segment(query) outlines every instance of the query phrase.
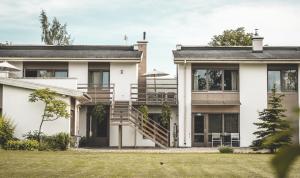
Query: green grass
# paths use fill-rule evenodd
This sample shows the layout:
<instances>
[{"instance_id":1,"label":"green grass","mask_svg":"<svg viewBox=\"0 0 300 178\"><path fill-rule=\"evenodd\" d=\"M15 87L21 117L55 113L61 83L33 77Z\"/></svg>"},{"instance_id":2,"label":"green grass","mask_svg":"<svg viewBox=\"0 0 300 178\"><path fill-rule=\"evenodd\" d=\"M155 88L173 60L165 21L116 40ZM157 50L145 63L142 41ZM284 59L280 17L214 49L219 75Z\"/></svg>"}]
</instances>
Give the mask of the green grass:
<instances>
[{"instance_id":1,"label":"green grass","mask_svg":"<svg viewBox=\"0 0 300 178\"><path fill-rule=\"evenodd\" d=\"M115 177L121 176L132 177L274 177L274 172L271 168L269 162L273 155L265 154L228 154L180 153L173 154L167 153L105 153L66 151L67 152L40 152L34 151L30 152L16 151L6 151L0 150L0 177L99 177L103 176L108 177L110 176ZM300 177L300 159L295 163L290 173L290 177ZM163 165L159 164L163 161Z\"/></svg>"}]
</instances>

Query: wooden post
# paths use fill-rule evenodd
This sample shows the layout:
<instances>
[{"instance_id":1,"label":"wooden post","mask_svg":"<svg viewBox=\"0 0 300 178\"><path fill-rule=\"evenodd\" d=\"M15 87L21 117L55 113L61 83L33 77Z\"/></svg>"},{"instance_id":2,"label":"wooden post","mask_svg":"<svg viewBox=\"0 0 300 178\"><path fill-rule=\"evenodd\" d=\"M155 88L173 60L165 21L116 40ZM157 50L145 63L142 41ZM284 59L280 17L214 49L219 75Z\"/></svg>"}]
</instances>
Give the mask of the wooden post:
<instances>
[{"instance_id":1,"label":"wooden post","mask_svg":"<svg viewBox=\"0 0 300 178\"><path fill-rule=\"evenodd\" d=\"M121 149L122 147L122 110L120 113L120 118L119 131L119 147L117 148Z\"/></svg>"}]
</instances>

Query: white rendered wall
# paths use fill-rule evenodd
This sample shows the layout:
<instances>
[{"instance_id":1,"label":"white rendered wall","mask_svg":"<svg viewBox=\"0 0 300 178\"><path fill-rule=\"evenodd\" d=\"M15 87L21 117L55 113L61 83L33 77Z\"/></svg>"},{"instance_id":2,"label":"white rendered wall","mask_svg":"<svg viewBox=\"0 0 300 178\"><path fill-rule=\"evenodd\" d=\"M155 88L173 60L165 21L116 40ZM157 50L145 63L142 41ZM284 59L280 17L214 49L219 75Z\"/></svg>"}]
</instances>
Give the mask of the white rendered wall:
<instances>
[{"instance_id":1,"label":"white rendered wall","mask_svg":"<svg viewBox=\"0 0 300 178\"><path fill-rule=\"evenodd\" d=\"M299 93L300 83L300 65L298 65L298 105L300 105L300 97ZM299 145L300 143L300 113L299 116L299 122L298 120L299 124L298 126L299 138L298 136L299 140Z\"/></svg>"},{"instance_id":2,"label":"white rendered wall","mask_svg":"<svg viewBox=\"0 0 300 178\"><path fill-rule=\"evenodd\" d=\"M88 84L88 62L69 62L69 66L68 77L71 78L77 78L78 85L79 84Z\"/></svg>"},{"instance_id":3,"label":"white rendered wall","mask_svg":"<svg viewBox=\"0 0 300 178\"><path fill-rule=\"evenodd\" d=\"M185 67L184 64L178 64L178 113L179 143L179 147L191 147L191 114L192 116L191 109L191 64L187 63Z\"/></svg>"},{"instance_id":4,"label":"white rendered wall","mask_svg":"<svg viewBox=\"0 0 300 178\"><path fill-rule=\"evenodd\" d=\"M115 100L130 100L130 85L133 84L137 84L138 80L138 67L136 63L111 63L110 66L110 82L111 84L115 84Z\"/></svg>"},{"instance_id":5,"label":"white rendered wall","mask_svg":"<svg viewBox=\"0 0 300 178\"><path fill-rule=\"evenodd\" d=\"M241 104L240 109L240 147L246 147L250 146L255 137L256 136L252 134L258 129L253 123L258 121L258 112L263 110L263 109L267 108L267 64L240 64L240 100Z\"/></svg>"},{"instance_id":6,"label":"white rendered wall","mask_svg":"<svg viewBox=\"0 0 300 178\"><path fill-rule=\"evenodd\" d=\"M8 86L3 86L3 114L11 118L16 126L15 135L18 138L22 138L23 134L24 134L30 131L38 130L41 121L42 113L43 115L44 104L40 102L32 103L28 102L29 95L34 91L21 88L14 87ZM66 119L62 118L64 119L59 119L55 121L49 122L44 122L42 130L45 134L51 135L59 132L63 132L70 133L70 119ZM60 99L63 99L70 106L70 97L65 97ZM70 110L68 106L68 111Z\"/></svg>"},{"instance_id":7,"label":"white rendered wall","mask_svg":"<svg viewBox=\"0 0 300 178\"><path fill-rule=\"evenodd\" d=\"M86 136L87 120L87 107L85 106L81 106L79 110L79 135L82 136Z\"/></svg>"},{"instance_id":8,"label":"white rendered wall","mask_svg":"<svg viewBox=\"0 0 300 178\"><path fill-rule=\"evenodd\" d=\"M57 87L71 89L77 90L77 79L75 78L25 78L21 79L17 79L20 80L25 81L33 83L41 84L46 85Z\"/></svg>"}]
</instances>

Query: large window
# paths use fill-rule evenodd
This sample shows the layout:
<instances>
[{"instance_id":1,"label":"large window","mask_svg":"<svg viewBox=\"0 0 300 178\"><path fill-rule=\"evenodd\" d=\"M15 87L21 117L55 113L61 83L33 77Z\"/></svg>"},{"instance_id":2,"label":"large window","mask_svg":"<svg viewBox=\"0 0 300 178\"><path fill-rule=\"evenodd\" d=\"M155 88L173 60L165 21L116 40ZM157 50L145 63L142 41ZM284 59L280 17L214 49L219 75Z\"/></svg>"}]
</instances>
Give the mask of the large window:
<instances>
[{"instance_id":1,"label":"large window","mask_svg":"<svg viewBox=\"0 0 300 178\"><path fill-rule=\"evenodd\" d=\"M63 70L47 69L25 69L25 77L34 77L51 78L67 78L68 76L68 72L67 70Z\"/></svg>"},{"instance_id":2,"label":"large window","mask_svg":"<svg viewBox=\"0 0 300 178\"><path fill-rule=\"evenodd\" d=\"M272 91L270 90L275 86L277 91L297 91L297 79L298 81L297 73L297 69L293 68L294 67L288 68L279 69L279 67L274 67L270 66L268 70L268 91Z\"/></svg>"},{"instance_id":3,"label":"large window","mask_svg":"<svg viewBox=\"0 0 300 178\"><path fill-rule=\"evenodd\" d=\"M89 84L95 87L102 87L106 88L109 87L109 71L90 71L89 74Z\"/></svg>"},{"instance_id":4,"label":"large window","mask_svg":"<svg viewBox=\"0 0 300 178\"><path fill-rule=\"evenodd\" d=\"M194 70L193 71L193 90L196 91L223 91L221 90L228 91L237 91L238 89L238 70L224 69L196 69Z\"/></svg>"}]
</instances>

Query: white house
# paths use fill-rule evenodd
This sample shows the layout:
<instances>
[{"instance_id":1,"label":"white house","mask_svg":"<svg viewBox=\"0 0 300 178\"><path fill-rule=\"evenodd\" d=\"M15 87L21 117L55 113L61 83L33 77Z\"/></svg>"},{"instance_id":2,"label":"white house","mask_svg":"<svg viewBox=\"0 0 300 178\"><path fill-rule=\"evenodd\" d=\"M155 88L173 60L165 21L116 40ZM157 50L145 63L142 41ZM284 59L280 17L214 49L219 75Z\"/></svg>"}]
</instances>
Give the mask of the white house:
<instances>
[{"instance_id":1,"label":"white house","mask_svg":"<svg viewBox=\"0 0 300 178\"><path fill-rule=\"evenodd\" d=\"M10 74L9 78L1 78L0 83L2 90L2 113L13 119L17 123L16 136L20 137L28 131L38 130L39 118L41 114L42 105L28 102L28 96L34 89L41 88L49 88L55 90L72 108L76 107L75 111L70 110L74 117L69 120L60 120L51 124L46 123L43 131L48 134L52 134L59 131L67 132L74 136L88 137L88 146L115 147L152 147L157 146L168 147L171 139L171 145L176 145L176 133L170 138L169 128L173 131L173 125L176 132L177 108L177 87L176 83L169 84L169 89L159 85L155 86L155 93L153 90L153 84L147 84L146 78L142 75L146 72L147 48L147 41L143 40L136 43L138 44L128 46L73 45L67 46L52 46L8 45L0 46L0 61L6 61L23 70L19 72ZM159 116L157 116L161 111L161 107L164 102L168 102L171 106L172 114L172 122L166 129L159 124ZM93 108L100 103L105 107L106 112L105 119L99 123L99 119L93 117ZM151 120L142 117L142 113L137 109L142 105L147 105L149 109L150 115L157 119ZM84 101L76 99L78 98L84 98Z\"/></svg>"},{"instance_id":2,"label":"white house","mask_svg":"<svg viewBox=\"0 0 300 178\"><path fill-rule=\"evenodd\" d=\"M297 129L297 133L294 137L294 142L299 142L299 119L292 111L294 107L299 107L299 93L298 95L299 81L300 47L291 47L287 46L281 47L263 46L263 38L258 36L253 36L253 47L217 47L177 45L173 52L174 58L174 62L177 66L178 72L178 94L179 134L179 147L207 146L218 145L222 141L223 144L231 144L231 140L236 140L235 146L247 147L250 146L255 137L252 133L257 130L253 123L258 121L258 112L267 108L268 96L274 83L281 93L285 94L283 104L288 109L286 114L290 118L296 118L295 125Z\"/></svg>"}]
</instances>

